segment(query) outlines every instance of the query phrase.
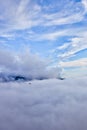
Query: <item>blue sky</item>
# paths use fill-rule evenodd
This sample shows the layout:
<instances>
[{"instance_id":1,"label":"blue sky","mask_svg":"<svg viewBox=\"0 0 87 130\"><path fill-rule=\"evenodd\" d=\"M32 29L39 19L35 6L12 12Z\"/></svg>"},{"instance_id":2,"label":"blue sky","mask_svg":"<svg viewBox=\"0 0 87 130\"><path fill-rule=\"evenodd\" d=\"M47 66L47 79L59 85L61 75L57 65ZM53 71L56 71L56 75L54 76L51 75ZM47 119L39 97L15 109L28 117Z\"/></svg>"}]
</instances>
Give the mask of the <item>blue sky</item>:
<instances>
[{"instance_id":1,"label":"blue sky","mask_svg":"<svg viewBox=\"0 0 87 130\"><path fill-rule=\"evenodd\" d=\"M5 0L1 1L0 2L0 50L4 50L7 49L11 51L19 51L23 49L24 48L29 48L30 52L34 54L39 54L41 58L46 58L51 60L49 67L55 67L60 66L64 68L66 75L73 75L70 73L81 75L87 75L86 70L87 72L87 0Z\"/></svg>"}]
</instances>

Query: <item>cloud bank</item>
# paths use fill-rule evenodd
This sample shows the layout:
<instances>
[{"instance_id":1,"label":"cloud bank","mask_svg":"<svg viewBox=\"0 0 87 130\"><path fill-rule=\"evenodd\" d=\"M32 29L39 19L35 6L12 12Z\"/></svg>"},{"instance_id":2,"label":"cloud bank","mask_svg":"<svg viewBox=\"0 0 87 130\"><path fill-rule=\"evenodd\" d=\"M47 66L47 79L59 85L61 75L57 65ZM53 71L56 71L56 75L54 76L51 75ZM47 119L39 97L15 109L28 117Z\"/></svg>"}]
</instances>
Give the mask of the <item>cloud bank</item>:
<instances>
[{"instance_id":1,"label":"cloud bank","mask_svg":"<svg viewBox=\"0 0 87 130\"><path fill-rule=\"evenodd\" d=\"M8 50L0 50L0 72L3 73L8 74L19 75L31 78L32 79L36 79L34 78L40 79L40 78L44 79L45 78L49 78L58 77L59 70L57 69L59 68L56 68L48 69L48 65L50 61L48 61L44 59L42 59L39 55L35 54L33 54L28 50L26 50L22 52L12 52Z\"/></svg>"},{"instance_id":2,"label":"cloud bank","mask_svg":"<svg viewBox=\"0 0 87 130\"><path fill-rule=\"evenodd\" d=\"M75 130L86 130L87 128L87 77L84 77L84 78L64 80L62 81L54 79L53 80L33 81L32 80L31 86L28 82L18 83L11 83L13 82L7 83L0 83L0 130L20 130L18 129L25 130Z\"/></svg>"}]
</instances>

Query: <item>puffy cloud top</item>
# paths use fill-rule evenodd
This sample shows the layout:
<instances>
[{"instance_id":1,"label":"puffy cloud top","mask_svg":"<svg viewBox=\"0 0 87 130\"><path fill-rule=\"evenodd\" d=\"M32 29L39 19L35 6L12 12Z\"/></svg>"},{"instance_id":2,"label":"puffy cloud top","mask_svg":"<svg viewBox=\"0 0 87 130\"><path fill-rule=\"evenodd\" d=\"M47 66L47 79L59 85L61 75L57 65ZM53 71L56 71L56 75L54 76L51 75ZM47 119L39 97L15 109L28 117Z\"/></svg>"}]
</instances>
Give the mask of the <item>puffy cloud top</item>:
<instances>
[{"instance_id":1,"label":"puffy cloud top","mask_svg":"<svg viewBox=\"0 0 87 130\"><path fill-rule=\"evenodd\" d=\"M35 54L31 54L31 52L27 50L24 52L23 50L22 54L20 51L20 53L8 51L9 50L0 50L0 71L3 73L18 75L21 75L32 78L32 79L37 78L48 78L57 77L58 75L58 68L48 69L47 68L47 67L49 63L49 62L42 59L41 59L39 55Z\"/></svg>"}]
</instances>

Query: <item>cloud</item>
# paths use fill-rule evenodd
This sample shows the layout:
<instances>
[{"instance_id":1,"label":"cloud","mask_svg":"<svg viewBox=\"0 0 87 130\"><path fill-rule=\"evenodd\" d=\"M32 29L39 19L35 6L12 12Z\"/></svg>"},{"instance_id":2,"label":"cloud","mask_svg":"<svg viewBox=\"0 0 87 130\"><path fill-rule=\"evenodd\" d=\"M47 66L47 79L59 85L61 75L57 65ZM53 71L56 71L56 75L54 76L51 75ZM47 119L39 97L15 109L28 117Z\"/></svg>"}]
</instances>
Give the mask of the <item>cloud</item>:
<instances>
[{"instance_id":1,"label":"cloud","mask_svg":"<svg viewBox=\"0 0 87 130\"><path fill-rule=\"evenodd\" d=\"M24 83L11 83L13 82L7 83L0 83L0 129L9 130L19 130L19 128L22 130L37 130L35 129L42 130L40 129L46 130L50 129L51 130L66 130L64 129L71 130L86 130L87 126L87 81L87 77L82 77L84 78L71 79L63 80L62 82L59 80L54 79L41 81L32 81L31 85L28 84L28 82Z\"/></svg>"},{"instance_id":2,"label":"cloud","mask_svg":"<svg viewBox=\"0 0 87 130\"><path fill-rule=\"evenodd\" d=\"M59 72L58 68L54 68L49 70L48 68L47 70L48 65L50 61L45 60L41 58L41 57L36 54L31 54L30 51L29 52L26 48L24 52L23 50L21 54L21 52L16 53L18 52L14 52L7 50L0 50L0 71L3 73L18 75L22 75L33 79L38 78L47 78L58 77L58 72L59 74L58 70Z\"/></svg>"},{"instance_id":3,"label":"cloud","mask_svg":"<svg viewBox=\"0 0 87 130\"><path fill-rule=\"evenodd\" d=\"M80 33L77 27L76 31L75 33L73 29L72 32L74 36L72 38L71 29L70 32L69 31L68 29L67 32L68 33L71 33L68 35L71 37L68 38L68 42L66 42L62 45L57 47L52 50L52 54L56 54L56 57L58 57L62 60L68 59L69 58L75 55L77 55L75 54L87 48L87 42L86 44L87 37L86 39L87 32L84 30L83 29Z\"/></svg>"},{"instance_id":4,"label":"cloud","mask_svg":"<svg viewBox=\"0 0 87 130\"><path fill-rule=\"evenodd\" d=\"M87 76L87 66L80 66L78 67L75 66L71 67L65 67L64 69L64 73L65 77L69 78L72 77L70 78L74 77L72 78L77 77L82 77Z\"/></svg>"},{"instance_id":5,"label":"cloud","mask_svg":"<svg viewBox=\"0 0 87 130\"><path fill-rule=\"evenodd\" d=\"M41 5L38 1L24 0L26 1L21 0L17 1L9 0L7 0L7 3L3 1L2 0L0 6L1 18L0 16L1 20L0 25L1 29L0 31L3 35L2 36L3 38L3 36L7 38L7 36L9 33L9 32L12 33L12 36L16 31L21 30L26 30L26 29L30 31L32 28L37 27L43 27L41 28L47 27L47 29L50 25L50 27L59 25L63 25L77 23L83 20L84 18L84 11L82 2L76 2L67 0L65 3L63 0L60 3L60 5L58 1L55 5L54 1L53 3L49 3L48 1L48 5L44 5L44 4L43 0ZM49 40L53 40L55 38L51 38L51 35ZM46 33L43 32L44 35L48 34ZM39 34L39 39L41 35L42 34ZM7 33L7 35L5 35L4 36L4 32L5 34ZM14 35L16 39L17 36ZM56 35L56 32L53 33ZM64 6L64 8L61 7ZM24 37L23 34L22 37ZM8 9L9 7L9 11ZM33 37L33 33L32 36ZM31 38L33 39L35 38ZM56 36L55 37L56 39Z\"/></svg>"},{"instance_id":6,"label":"cloud","mask_svg":"<svg viewBox=\"0 0 87 130\"><path fill-rule=\"evenodd\" d=\"M87 13L87 0L82 0L82 4L83 4L85 9L85 13Z\"/></svg>"},{"instance_id":7,"label":"cloud","mask_svg":"<svg viewBox=\"0 0 87 130\"><path fill-rule=\"evenodd\" d=\"M84 11L83 4L80 2L76 2L72 0L70 1L71 0L66 0L66 2L65 2L62 0L61 0L60 4L58 0L58 3L57 1L55 7L54 7L53 3L50 7L50 5L48 6L48 10L53 10L52 9L56 8L56 12L55 10L53 14L51 11L48 11L51 13L47 13L42 16L45 18L45 23L44 21L45 26L49 26L62 25L71 24L79 22L83 20L84 18Z\"/></svg>"},{"instance_id":8,"label":"cloud","mask_svg":"<svg viewBox=\"0 0 87 130\"><path fill-rule=\"evenodd\" d=\"M7 0L7 4L3 1L1 2L0 7L1 7L0 9L2 18L1 20L2 22L0 24L3 28L2 27L2 31L7 30L7 33L10 32L18 30L22 30L30 28L33 26L36 26L37 25L37 21L38 21L38 25L39 23L39 21L40 20L35 21L35 20L38 15L37 16L39 9L39 5L33 3L29 0L22 1L24 0L15 1ZM9 11L8 9L9 7ZM33 7L33 11L32 9Z\"/></svg>"},{"instance_id":9,"label":"cloud","mask_svg":"<svg viewBox=\"0 0 87 130\"><path fill-rule=\"evenodd\" d=\"M57 48L56 49L60 50L65 49L71 44L68 43L63 44L62 46L60 46Z\"/></svg>"},{"instance_id":10,"label":"cloud","mask_svg":"<svg viewBox=\"0 0 87 130\"><path fill-rule=\"evenodd\" d=\"M86 72L87 68L86 70L82 68L85 68L87 65L87 59L83 57L85 57L87 56L83 54L84 50L86 50L87 48L87 33L85 29L83 28L84 29L80 28L76 28L75 30L73 29L67 31L69 36L71 37L67 37L67 43L65 40L64 44L63 44L60 46L55 47L55 48L50 51L50 56L52 60L52 66L56 66L60 65L61 68L65 68L64 69L63 75L65 75L65 77L69 77L76 76L86 75ZM77 55L80 54L80 56ZM78 66L78 70L77 68ZM84 58L81 58L82 57Z\"/></svg>"},{"instance_id":11,"label":"cloud","mask_svg":"<svg viewBox=\"0 0 87 130\"><path fill-rule=\"evenodd\" d=\"M77 59L65 61L60 61L60 64L61 68L64 68L63 73L64 76L68 78L69 77L84 77L82 76L87 75L86 71L87 73L87 58L79 58Z\"/></svg>"},{"instance_id":12,"label":"cloud","mask_svg":"<svg viewBox=\"0 0 87 130\"><path fill-rule=\"evenodd\" d=\"M60 37L67 34L67 30L60 30L62 31L57 31L45 33L46 34L41 34L41 36L40 36L36 34L36 36L34 37L36 41L40 41L47 40L52 41L56 40Z\"/></svg>"},{"instance_id":13,"label":"cloud","mask_svg":"<svg viewBox=\"0 0 87 130\"><path fill-rule=\"evenodd\" d=\"M87 65L87 58L81 58L81 59L70 61L65 62L61 62L61 66L64 67L86 67Z\"/></svg>"},{"instance_id":14,"label":"cloud","mask_svg":"<svg viewBox=\"0 0 87 130\"><path fill-rule=\"evenodd\" d=\"M76 23L82 21L84 17L84 15L82 14L73 14L70 16L68 16L56 19L53 18L53 20L50 20L49 24L48 22L44 24L47 26L59 25L63 25Z\"/></svg>"}]
</instances>

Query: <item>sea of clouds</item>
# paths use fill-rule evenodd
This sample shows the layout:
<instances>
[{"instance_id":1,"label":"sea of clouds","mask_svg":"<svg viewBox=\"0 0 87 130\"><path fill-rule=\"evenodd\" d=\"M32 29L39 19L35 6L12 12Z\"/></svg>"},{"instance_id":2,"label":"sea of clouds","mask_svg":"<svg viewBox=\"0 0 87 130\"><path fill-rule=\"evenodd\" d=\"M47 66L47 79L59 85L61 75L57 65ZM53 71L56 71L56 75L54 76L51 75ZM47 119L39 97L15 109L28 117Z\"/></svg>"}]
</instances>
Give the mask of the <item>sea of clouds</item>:
<instances>
[{"instance_id":1,"label":"sea of clouds","mask_svg":"<svg viewBox=\"0 0 87 130\"><path fill-rule=\"evenodd\" d=\"M83 77L83 78L70 79L62 80L55 79L41 80L36 80L25 82L14 82L0 83L0 130L51 130L87 130L87 77Z\"/></svg>"}]
</instances>

